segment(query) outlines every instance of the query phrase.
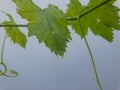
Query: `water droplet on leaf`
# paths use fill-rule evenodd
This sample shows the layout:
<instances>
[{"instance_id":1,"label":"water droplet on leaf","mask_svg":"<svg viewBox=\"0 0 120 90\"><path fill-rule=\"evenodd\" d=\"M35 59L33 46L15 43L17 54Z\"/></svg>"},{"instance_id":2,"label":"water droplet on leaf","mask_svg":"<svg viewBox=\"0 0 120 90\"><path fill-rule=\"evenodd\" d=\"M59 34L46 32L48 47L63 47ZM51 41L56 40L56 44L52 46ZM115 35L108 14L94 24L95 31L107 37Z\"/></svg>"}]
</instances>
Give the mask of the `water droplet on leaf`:
<instances>
[{"instance_id":1,"label":"water droplet on leaf","mask_svg":"<svg viewBox=\"0 0 120 90\"><path fill-rule=\"evenodd\" d=\"M58 55L56 56L60 59L63 59L65 57L63 56Z\"/></svg>"}]
</instances>

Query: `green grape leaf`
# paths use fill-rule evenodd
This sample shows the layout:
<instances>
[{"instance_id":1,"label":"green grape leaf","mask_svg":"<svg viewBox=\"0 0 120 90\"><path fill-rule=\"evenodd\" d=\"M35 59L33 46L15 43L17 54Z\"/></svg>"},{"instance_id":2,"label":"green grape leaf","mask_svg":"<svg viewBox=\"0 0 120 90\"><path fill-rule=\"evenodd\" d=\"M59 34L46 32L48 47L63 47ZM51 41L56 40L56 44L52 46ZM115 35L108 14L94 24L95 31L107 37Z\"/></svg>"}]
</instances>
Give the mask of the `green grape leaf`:
<instances>
[{"instance_id":1,"label":"green grape leaf","mask_svg":"<svg viewBox=\"0 0 120 90\"><path fill-rule=\"evenodd\" d=\"M68 7L66 14L69 17L75 18L76 16L76 19L79 18L83 29L86 36L89 29L90 28L92 32L96 35L98 35L110 42L114 41L113 40L113 30L115 29L120 30L120 17L118 13L120 10L119 8L113 5L116 0L90 0L87 6L82 6L78 0L70 0L70 4L69 2ZM72 27L75 31L77 33L82 37L84 37L84 36L81 31L79 26L79 22L76 20L71 20L70 23Z\"/></svg>"},{"instance_id":2,"label":"green grape leaf","mask_svg":"<svg viewBox=\"0 0 120 90\"><path fill-rule=\"evenodd\" d=\"M6 32L8 36L13 42L13 43L17 43L18 44L24 48L25 48L27 40L27 39L24 33L20 31L18 27L5 27ZM11 15L7 13L3 12L5 14L9 17L10 21L5 21L1 24L6 25L13 25L11 24L15 25L16 24Z\"/></svg>"},{"instance_id":3,"label":"green grape leaf","mask_svg":"<svg viewBox=\"0 0 120 90\"><path fill-rule=\"evenodd\" d=\"M86 6L82 6L82 4L77 0L70 0L70 4L68 4L68 8L66 14L68 17L69 18L74 18L79 17L80 12L82 12L85 7ZM77 20L74 20L69 22L72 27L73 31L74 29L76 33L78 33L81 37L82 38L85 36L83 35L81 29L80 31L80 27L79 24ZM84 19L87 19L87 17L83 17L81 20L83 26L84 24L83 30L84 28L84 34L86 35L88 31L88 28Z\"/></svg>"},{"instance_id":4,"label":"green grape leaf","mask_svg":"<svg viewBox=\"0 0 120 90\"><path fill-rule=\"evenodd\" d=\"M43 9L42 9L33 3L32 0L13 0L13 1L17 6L18 7L17 11L21 17L26 19L28 20L28 24L29 34L27 35L31 36L35 35L38 39L40 43L43 42L44 42L47 47L50 48L51 52L53 52L57 55L63 57L66 50L67 45L66 45L69 40L71 39L69 30L67 28L68 23L65 15L59 8L54 5L49 5L47 8Z\"/></svg>"}]
</instances>

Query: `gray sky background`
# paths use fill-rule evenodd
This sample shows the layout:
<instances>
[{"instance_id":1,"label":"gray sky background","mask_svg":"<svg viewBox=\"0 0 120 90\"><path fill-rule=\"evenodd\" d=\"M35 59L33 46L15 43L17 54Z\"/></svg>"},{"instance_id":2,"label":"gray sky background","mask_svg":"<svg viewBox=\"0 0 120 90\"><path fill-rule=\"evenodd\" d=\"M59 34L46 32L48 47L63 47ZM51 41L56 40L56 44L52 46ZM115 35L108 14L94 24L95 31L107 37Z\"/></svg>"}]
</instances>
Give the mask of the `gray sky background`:
<instances>
[{"instance_id":1,"label":"gray sky background","mask_svg":"<svg viewBox=\"0 0 120 90\"><path fill-rule=\"evenodd\" d=\"M38 43L36 38L34 37L29 37L26 49L22 49L19 45L14 44L8 39L6 44L5 51L4 59L9 68L12 68L19 72L19 76L16 78L12 78L0 77L0 90L99 90L99 89L94 78L94 75L88 51L85 44L83 40L80 39L78 35L74 33L75 32L71 30L73 41L69 42L68 44L67 53L66 51L65 56L63 59L59 59L59 58L49 51L50 50L43 45L45 44L40 44ZM104 90L120 90L120 59L120 32L116 31L114 32L115 36L114 42L110 43L97 36L94 36L90 31L87 37L94 56L101 83L102 83L103 89ZM15 5L10 1L12 0L0 0L0 10L2 10L10 13L14 17L16 22L19 23L26 23L26 21L21 19L20 16L16 15L16 9ZM66 4L70 1L68 0L63 0L65 1L59 0L32 0L38 5L39 5L44 8L45 7L50 3L53 3L59 6L59 8L65 10L66 8ZM4 28L0 28L0 42L1 42L3 41L4 32ZM0 13L0 22L7 19L8 18L4 15ZM27 29L25 28L20 28L23 32L27 33ZM84 4L89 0L79 0ZM120 0L115 4L119 6L120 6ZM2 44L3 43L0 43L0 48Z\"/></svg>"}]
</instances>

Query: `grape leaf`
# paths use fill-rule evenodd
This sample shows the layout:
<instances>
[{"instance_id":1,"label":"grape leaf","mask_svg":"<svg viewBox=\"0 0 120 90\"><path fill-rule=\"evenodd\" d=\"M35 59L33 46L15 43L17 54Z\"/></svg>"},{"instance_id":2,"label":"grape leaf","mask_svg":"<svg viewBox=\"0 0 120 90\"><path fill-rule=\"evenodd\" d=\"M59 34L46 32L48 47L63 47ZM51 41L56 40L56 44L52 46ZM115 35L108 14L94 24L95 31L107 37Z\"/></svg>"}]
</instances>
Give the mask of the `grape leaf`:
<instances>
[{"instance_id":1,"label":"grape leaf","mask_svg":"<svg viewBox=\"0 0 120 90\"><path fill-rule=\"evenodd\" d=\"M82 12L85 7L86 6L82 6L82 4L77 0L70 0L70 4L68 4L68 8L66 14L68 17L68 18L72 18L79 17L80 12ZM70 23L73 29L74 31L75 29L75 32L79 34L81 37L82 39L84 36L81 31L80 28L79 24L77 20L75 20L73 21L68 22ZM86 35L88 31L88 27L86 25L86 21L83 19L87 19L87 17L82 17L84 18L81 18L82 25L84 25L83 30L84 28L84 34Z\"/></svg>"},{"instance_id":2,"label":"grape leaf","mask_svg":"<svg viewBox=\"0 0 120 90\"><path fill-rule=\"evenodd\" d=\"M17 43L18 44L24 48L25 48L27 40L27 39L24 33L20 31L18 27L5 27L6 32L8 36L13 42L13 43ZM1 24L5 25L3 24L8 25L13 25L11 24L15 25L16 24L11 15L7 13L3 12L5 14L9 17L10 21L5 21Z\"/></svg>"},{"instance_id":3,"label":"grape leaf","mask_svg":"<svg viewBox=\"0 0 120 90\"><path fill-rule=\"evenodd\" d=\"M113 40L113 30L116 29L120 30L120 18L118 14L118 13L120 10L119 8L114 6L113 3L117 0L90 0L87 6L82 6L78 0L70 0L70 4L69 2L68 7L66 14L68 17L72 17L72 18L76 17L76 19L79 17L80 19L81 24L85 34L86 36L89 28L90 28L92 32L96 35L98 35L110 42L114 41ZM76 20L72 20L74 21L70 21L70 23L72 27L76 32L77 33L82 37L84 37L84 35L82 35L82 33L80 29L78 21Z\"/></svg>"},{"instance_id":4,"label":"grape leaf","mask_svg":"<svg viewBox=\"0 0 120 90\"><path fill-rule=\"evenodd\" d=\"M18 7L17 12L18 10L19 15L21 15L21 17L26 19L28 20L28 24L29 34L27 35L31 36L35 35L38 39L40 43L43 42L45 43L48 48L57 55L60 56L64 56L64 52L66 51L67 43L71 39L69 30L67 28L68 23L65 15L59 8L53 5L49 5L47 8L43 9L42 9L33 3L32 0L13 0L13 1Z\"/></svg>"}]
</instances>

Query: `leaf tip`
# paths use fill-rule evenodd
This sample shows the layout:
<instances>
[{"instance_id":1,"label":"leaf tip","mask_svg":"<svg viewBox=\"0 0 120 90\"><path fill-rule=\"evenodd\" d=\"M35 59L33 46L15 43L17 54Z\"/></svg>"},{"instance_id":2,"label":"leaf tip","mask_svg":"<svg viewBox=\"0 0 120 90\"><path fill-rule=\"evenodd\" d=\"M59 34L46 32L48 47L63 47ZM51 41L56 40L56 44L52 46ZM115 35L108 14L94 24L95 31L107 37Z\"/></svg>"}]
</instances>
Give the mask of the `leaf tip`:
<instances>
[{"instance_id":1,"label":"leaf tip","mask_svg":"<svg viewBox=\"0 0 120 90\"><path fill-rule=\"evenodd\" d=\"M59 59L63 59L64 57L64 55L61 55L57 54L57 56Z\"/></svg>"}]
</instances>

